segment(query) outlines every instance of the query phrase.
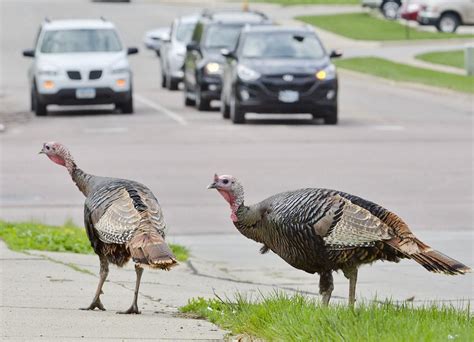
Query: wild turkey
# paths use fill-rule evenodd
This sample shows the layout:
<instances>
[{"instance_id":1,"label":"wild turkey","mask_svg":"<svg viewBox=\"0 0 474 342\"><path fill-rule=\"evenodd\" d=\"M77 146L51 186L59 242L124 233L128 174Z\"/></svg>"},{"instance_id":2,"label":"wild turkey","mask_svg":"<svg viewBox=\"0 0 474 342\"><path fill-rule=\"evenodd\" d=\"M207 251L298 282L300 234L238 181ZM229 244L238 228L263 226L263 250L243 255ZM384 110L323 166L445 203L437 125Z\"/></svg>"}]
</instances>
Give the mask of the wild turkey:
<instances>
[{"instance_id":1,"label":"wild turkey","mask_svg":"<svg viewBox=\"0 0 474 342\"><path fill-rule=\"evenodd\" d=\"M236 178L228 175L214 175L214 181L208 187L217 190L229 204L231 209L231 219L238 230L245 236L262 244L261 254L271 250L292 266L312 274L316 273L320 275L319 286L323 304L328 305L334 286L332 272L342 270L349 283L349 304L354 305L358 268L361 264L369 264L377 260L385 260L397 262L402 258L413 259L429 271L453 275L471 272L469 267L433 249L416 238L405 223L396 215L376 204L353 195L338 191L326 189L310 188L277 194L249 207L244 204L244 189Z\"/></svg>"},{"instance_id":2,"label":"wild turkey","mask_svg":"<svg viewBox=\"0 0 474 342\"><path fill-rule=\"evenodd\" d=\"M90 175L78 168L68 149L61 144L54 142L45 143L40 153L44 153L55 163L66 167L72 179L79 189L86 197L84 208L84 221L87 234L93 248L100 260L100 278L96 293L91 304L82 310L105 309L100 300L103 285L108 275L108 266L109 262L121 267L128 262L131 257L135 263L136 281L133 303L129 309L119 313L132 314L139 314L137 302L139 287L144 265L155 268L168 270L177 264L176 258L165 242L165 225L162 212L159 203L151 191L145 186L134 181Z\"/></svg>"}]
</instances>

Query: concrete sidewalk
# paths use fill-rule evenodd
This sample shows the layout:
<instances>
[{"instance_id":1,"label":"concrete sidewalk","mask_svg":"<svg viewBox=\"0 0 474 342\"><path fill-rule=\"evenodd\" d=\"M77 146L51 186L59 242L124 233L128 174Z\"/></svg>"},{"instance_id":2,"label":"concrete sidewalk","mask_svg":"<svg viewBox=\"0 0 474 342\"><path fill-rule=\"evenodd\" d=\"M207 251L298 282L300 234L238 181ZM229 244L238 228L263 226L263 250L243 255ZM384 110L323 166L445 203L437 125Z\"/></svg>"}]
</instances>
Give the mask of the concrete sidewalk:
<instances>
[{"instance_id":1,"label":"concrete sidewalk","mask_svg":"<svg viewBox=\"0 0 474 342\"><path fill-rule=\"evenodd\" d=\"M104 286L104 293L101 299L107 311L82 311L77 309L90 303L98 281L98 258L94 255L85 255L31 251L27 254L12 252L0 243L1 263L1 337L6 340L70 340L74 339L93 340L102 339L125 340L222 340L226 332L205 321L180 317L177 308L185 304L190 297L213 297L215 292L222 297L231 297L238 291L258 299L261 293L268 294L277 289L293 293L298 291L318 298L318 277L293 269L271 252L261 256L258 251L259 245L237 234L225 235L177 236L169 240L188 246L192 254L190 261L182 264L171 272L145 270L140 291L139 305L143 315L116 315L115 311L127 309L132 300L135 276L132 264L122 269L111 266L108 281ZM377 298L381 300L389 298L399 302L414 296L414 304L420 304L433 301L439 304L446 303L464 308L468 303L474 308L473 274L456 277L443 276L427 272L412 261L403 261L399 264L379 263L361 268L357 292L359 301ZM469 265L474 265L473 249L473 233L468 231L440 233L424 231L417 234L422 240ZM347 302L348 281L340 274L336 274L333 302Z\"/></svg>"}]
</instances>

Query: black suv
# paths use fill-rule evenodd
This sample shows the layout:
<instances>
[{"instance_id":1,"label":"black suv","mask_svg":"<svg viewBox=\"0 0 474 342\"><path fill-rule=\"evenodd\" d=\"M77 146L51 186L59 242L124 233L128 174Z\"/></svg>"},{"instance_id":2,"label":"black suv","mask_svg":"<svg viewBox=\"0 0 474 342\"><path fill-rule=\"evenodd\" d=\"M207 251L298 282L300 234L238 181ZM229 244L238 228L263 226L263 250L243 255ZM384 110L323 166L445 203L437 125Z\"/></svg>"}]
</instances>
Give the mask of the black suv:
<instances>
[{"instance_id":1,"label":"black suv","mask_svg":"<svg viewBox=\"0 0 474 342\"><path fill-rule=\"evenodd\" d=\"M219 53L222 48L234 49L242 27L247 24L262 24L269 23L269 19L264 14L257 12L250 12L230 11L216 13L204 12L199 20L194 30L191 41L187 46L186 55L184 65L184 93L185 105L189 106L195 104L199 110L206 110L210 108L210 101L220 99L222 66L226 59Z\"/></svg>"},{"instance_id":2,"label":"black suv","mask_svg":"<svg viewBox=\"0 0 474 342\"><path fill-rule=\"evenodd\" d=\"M338 108L337 104L338 90L338 84L335 66L331 62L330 58L341 56L341 53L334 51L328 55L313 29L307 26L299 27L271 26L255 26L243 28L235 50L221 49L222 54L228 60L224 67L223 82L223 87L221 95L221 111L224 118L231 118L234 123L244 123L246 112L261 113L310 113L316 118L324 118L326 124L337 124L338 118Z\"/></svg>"}]
</instances>

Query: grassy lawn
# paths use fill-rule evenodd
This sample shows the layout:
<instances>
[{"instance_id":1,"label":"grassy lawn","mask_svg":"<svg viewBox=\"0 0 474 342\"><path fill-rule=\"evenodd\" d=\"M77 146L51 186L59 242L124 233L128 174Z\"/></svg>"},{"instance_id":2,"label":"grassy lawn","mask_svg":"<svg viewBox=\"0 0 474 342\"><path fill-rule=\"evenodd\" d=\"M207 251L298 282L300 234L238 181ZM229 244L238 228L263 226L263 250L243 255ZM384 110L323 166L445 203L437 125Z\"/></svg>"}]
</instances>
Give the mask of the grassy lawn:
<instances>
[{"instance_id":1,"label":"grassy lawn","mask_svg":"<svg viewBox=\"0 0 474 342\"><path fill-rule=\"evenodd\" d=\"M3 239L10 249L18 251L32 250L79 253L84 254L89 254L93 253L91 246L84 229L76 226L68 221L62 226L51 226L33 222L12 223L3 221L0 221L0 238ZM179 261L186 261L189 255L188 250L183 246L171 244L170 247Z\"/></svg>"},{"instance_id":2,"label":"grassy lawn","mask_svg":"<svg viewBox=\"0 0 474 342\"><path fill-rule=\"evenodd\" d=\"M435 71L428 69L420 68L393 62L381 58L373 57L359 57L357 58L352 58L339 60L335 62L338 67L351 70L356 71L397 81L418 83L470 93L474 93L474 77L467 76Z\"/></svg>"},{"instance_id":3,"label":"grassy lawn","mask_svg":"<svg viewBox=\"0 0 474 342\"><path fill-rule=\"evenodd\" d=\"M360 4L360 0L250 0L249 3L255 2L259 2L272 3L284 5L306 5L333 4L349 4L353 5L356 4Z\"/></svg>"},{"instance_id":4,"label":"grassy lawn","mask_svg":"<svg viewBox=\"0 0 474 342\"><path fill-rule=\"evenodd\" d=\"M180 311L199 318L204 318L235 334L244 334L270 341L394 341L474 341L474 320L468 309L461 311L445 306L441 308L433 306L413 309L409 304L397 306L389 303L379 304L358 304L354 310L344 305L324 307L317 302L299 295L289 296L277 293L256 303L247 300L239 296L233 301L222 301L218 299L206 300L202 298L192 299Z\"/></svg>"},{"instance_id":5,"label":"grassy lawn","mask_svg":"<svg viewBox=\"0 0 474 342\"><path fill-rule=\"evenodd\" d=\"M323 29L352 39L361 40L373 40L377 41L398 40L406 40L406 27L395 21L391 21L377 18L367 13L351 13L346 14L315 16L308 16L296 17L300 20ZM445 33L419 31L410 27L409 32L410 39L437 39L474 37L474 35L464 35Z\"/></svg>"},{"instance_id":6,"label":"grassy lawn","mask_svg":"<svg viewBox=\"0 0 474 342\"><path fill-rule=\"evenodd\" d=\"M440 64L454 67L464 69L464 50L455 50L453 51L449 51L433 52L421 54L416 56L416 58L424 61L436 64Z\"/></svg>"}]
</instances>

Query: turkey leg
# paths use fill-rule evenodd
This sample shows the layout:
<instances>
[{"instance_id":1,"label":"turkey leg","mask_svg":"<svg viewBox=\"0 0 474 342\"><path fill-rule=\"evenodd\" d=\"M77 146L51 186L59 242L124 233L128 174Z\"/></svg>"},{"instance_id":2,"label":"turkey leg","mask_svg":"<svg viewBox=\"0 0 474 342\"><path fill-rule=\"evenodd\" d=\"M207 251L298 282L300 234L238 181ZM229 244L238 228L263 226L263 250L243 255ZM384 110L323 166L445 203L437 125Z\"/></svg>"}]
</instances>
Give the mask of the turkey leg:
<instances>
[{"instance_id":1,"label":"turkey leg","mask_svg":"<svg viewBox=\"0 0 474 342\"><path fill-rule=\"evenodd\" d=\"M143 272L143 268L138 264L135 264L136 278L136 283L133 302L131 306L128 310L124 311L120 311L116 313L121 314L139 314L141 313L138 309L137 301L138 297L139 289L141 278Z\"/></svg>"},{"instance_id":2,"label":"turkey leg","mask_svg":"<svg viewBox=\"0 0 474 342\"><path fill-rule=\"evenodd\" d=\"M334 289L332 271L327 271L329 272L322 272L320 275L319 287L320 289L320 295L322 295L322 301L323 305L327 306L329 303L333 289Z\"/></svg>"},{"instance_id":3,"label":"turkey leg","mask_svg":"<svg viewBox=\"0 0 474 342\"><path fill-rule=\"evenodd\" d=\"M349 279L349 304L350 306L354 306L355 300L356 282L357 284L358 269L356 268L352 268L354 269L347 270L343 270L345 277Z\"/></svg>"},{"instance_id":4,"label":"turkey leg","mask_svg":"<svg viewBox=\"0 0 474 342\"><path fill-rule=\"evenodd\" d=\"M108 268L108 264L109 264L106 257L104 256L100 256L99 254L100 264L100 277L97 289L93 300L89 307L83 308L79 308L82 310L95 310L93 309L97 308L100 310L105 311L105 309L103 305L100 300L100 295L103 293L102 290L103 285L108 275L109 270Z\"/></svg>"}]
</instances>

